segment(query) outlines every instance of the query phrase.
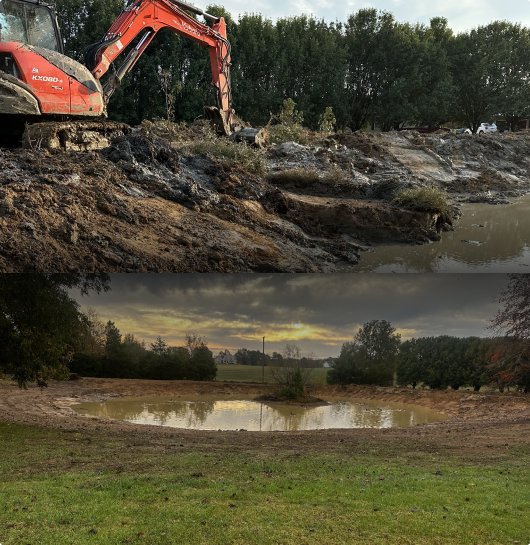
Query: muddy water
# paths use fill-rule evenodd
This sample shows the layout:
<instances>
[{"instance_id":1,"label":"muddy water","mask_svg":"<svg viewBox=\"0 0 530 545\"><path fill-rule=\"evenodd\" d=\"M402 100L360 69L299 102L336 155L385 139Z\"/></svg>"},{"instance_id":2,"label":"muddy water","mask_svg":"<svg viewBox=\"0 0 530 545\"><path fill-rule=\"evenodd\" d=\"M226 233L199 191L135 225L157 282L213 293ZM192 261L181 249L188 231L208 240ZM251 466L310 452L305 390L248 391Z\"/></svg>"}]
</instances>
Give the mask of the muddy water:
<instances>
[{"instance_id":1,"label":"muddy water","mask_svg":"<svg viewBox=\"0 0 530 545\"><path fill-rule=\"evenodd\" d=\"M400 244L374 246L367 252L361 253L361 259L358 266L348 266L340 269L344 272L390 272L403 273L448 272L530 272L530 204L530 197L524 197L509 205L462 204L462 217L455 225L455 232L442 233L442 241L420 246L415 246Z\"/></svg>"},{"instance_id":2,"label":"muddy water","mask_svg":"<svg viewBox=\"0 0 530 545\"><path fill-rule=\"evenodd\" d=\"M351 400L329 399L319 406L301 406L289 404L268 404L257 402L243 396L224 398L203 396L183 399L178 397L169 398L155 397L122 398L99 403L83 403L72 407L76 412L143 424L148 424L190 429L211 430L284 431L342 428L382 428L404 426L443 420L447 417L430 409L393 403L384 403L362 400Z\"/></svg>"}]
</instances>

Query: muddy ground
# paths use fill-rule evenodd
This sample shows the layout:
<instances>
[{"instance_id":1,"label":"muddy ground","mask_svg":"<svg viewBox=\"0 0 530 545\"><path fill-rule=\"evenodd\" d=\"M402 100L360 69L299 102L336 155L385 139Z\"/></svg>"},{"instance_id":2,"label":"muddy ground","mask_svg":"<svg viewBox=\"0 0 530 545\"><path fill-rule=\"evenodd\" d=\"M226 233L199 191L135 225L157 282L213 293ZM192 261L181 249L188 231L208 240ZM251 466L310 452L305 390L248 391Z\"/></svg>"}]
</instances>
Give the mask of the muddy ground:
<instances>
[{"instance_id":1,"label":"muddy ground","mask_svg":"<svg viewBox=\"0 0 530 545\"><path fill-rule=\"evenodd\" d=\"M479 137L446 133L422 136L414 132L336 134L326 137L315 134L309 146L290 142L269 146L261 152L266 169L261 175L250 173L236 163L217 159L213 153L192 154L182 146L182 139L199 140L205 136L194 126L172 138L142 129L123 136L110 136L104 149L89 151L54 149L42 149L38 140L29 148L0 148L0 272L61 272L65 271L106 272L333 272L343 264L355 264L373 242L396 241L412 244L424 244L439 240L450 226L435 214L402 209L392 204L393 196L402 189L434 183L448 191L453 215L457 219L459 203L465 201L501 204L529 191L530 134L495 134Z\"/></svg>"},{"instance_id":2,"label":"muddy ground","mask_svg":"<svg viewBox=\"0 0 530 545\"><path fill-rule=\"evenodd\" d=\"M325 391L325 395L338 395L345 400L350 397L413 404L435 409L450 416L449 420L403 428L331 430L284 432L224 432L189 430L147 425L140 425L75 413L69 405L86 401L100 401L117 396L162 395L257 395L269 392L273 386L247 383L131 380L86 378L78 381L52 382L43 391L32 385L26 390L21 390L12 382L0 379L0 420L81 432L85 435L96 434L127 442L127 448L171 448L175 449L288 454L311 452L331 453L346 448L362 453L363 449L389 447L402 451L403 455L420 453L455 454L468 459L487 460L489 456L498 457L509 447L530 448L530 396L519 393L414 390L406 388L390 388L350 386L345 388L331 388ZM109 464L119 464L119 460L109 460ZM314 394L324 394L322 390L315 390Z\"/></svg>"}]
</instances>

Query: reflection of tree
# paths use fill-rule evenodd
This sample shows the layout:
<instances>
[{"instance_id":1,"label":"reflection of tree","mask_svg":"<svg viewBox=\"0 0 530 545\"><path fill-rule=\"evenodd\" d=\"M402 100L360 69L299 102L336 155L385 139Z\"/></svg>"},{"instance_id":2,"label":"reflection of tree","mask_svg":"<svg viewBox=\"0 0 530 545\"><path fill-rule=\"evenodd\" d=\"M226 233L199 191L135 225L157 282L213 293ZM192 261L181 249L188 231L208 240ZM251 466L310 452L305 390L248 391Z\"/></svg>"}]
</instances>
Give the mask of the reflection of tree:
<instances>
[{"instance_id":1,"label":"reflection of tree","mask_svg":"<svg viewBox=\"0 0 530 545\"><path fill-rule=\"evenodd\" d=\"M163 401L154 403L138 400L120 400L99 404L82 404L91 414L140 423L151 423L182 428L201 429L209 427L213 429L240 429L270 431L293 431L317 429L346 428L382 428L400 426L405 426L437 420L439 415L429 410L415 408L410 410L398 409L391 406L378 407L376 403L356 403L340 401L324 406L312 406L302 407L288 404L271 406L248 401L179 401L175 402Z\"/></svg>"}]
</instances>

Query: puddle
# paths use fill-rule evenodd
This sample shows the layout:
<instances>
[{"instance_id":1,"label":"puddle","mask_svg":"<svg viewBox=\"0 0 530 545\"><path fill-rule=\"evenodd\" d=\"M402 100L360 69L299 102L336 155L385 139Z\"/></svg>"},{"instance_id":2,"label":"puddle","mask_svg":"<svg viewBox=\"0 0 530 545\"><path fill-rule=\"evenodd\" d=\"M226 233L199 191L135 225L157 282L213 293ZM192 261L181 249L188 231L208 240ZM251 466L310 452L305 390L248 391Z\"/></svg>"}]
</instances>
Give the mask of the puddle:
<instances>
[{"instance_id":1,"label":"puddle","mask_svg":"<svg viewBox=\"0 0 530 545\"><path fill-rule=\"evenodd\" d=\"M369 252L363 252L358 265L340 267L341 272L386 272L409 273L444 272L450 273L465 272L488 272L492 273L529 272L530 262L530 197L524 197L509 205L467 204L461 205L463 216L455 225L455 232L442 233L442 241L420 246L415 246L400 244L387 244L373 247Z\"/></svg>"},{"instance_id":2,"label":"puddle","mask_svg":"<svg viewBox=\"0 0 530 545\"><path fill-rule=\"evenodd\" d=\"M181 396L172 398L152 397L122 398L99 403L89 402L71 406L79 413L111 418L141 424L148 424L190 429L209 430L286 431L343 428L383 428L405 426L444 420L448 417L430 409L395 403L381 403L364 400L326 398L327 404L319 406L301 406L286 404L276 404L270 405L254 401L250 398L238 397L215 398L203 396L194 398Z\"/></svg>"}]
</instances>

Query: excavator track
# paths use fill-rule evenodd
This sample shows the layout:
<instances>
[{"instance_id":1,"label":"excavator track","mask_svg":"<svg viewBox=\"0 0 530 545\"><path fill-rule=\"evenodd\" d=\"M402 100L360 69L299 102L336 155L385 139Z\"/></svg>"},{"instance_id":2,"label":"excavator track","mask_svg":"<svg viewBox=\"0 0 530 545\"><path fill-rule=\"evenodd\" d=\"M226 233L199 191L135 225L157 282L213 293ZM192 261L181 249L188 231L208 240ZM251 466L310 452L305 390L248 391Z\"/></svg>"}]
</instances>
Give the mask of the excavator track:
<instances>
[{"instance_id":1,"label":"excavator track","mask_svg":"<svg viewBox=\"0 0 530 545\"><path fill-rule=\"evenodd\" d=\"M44 122L27 125L22 136L22 144L23 148L75 151L91 151L108 147L114 138L132 133L133 129L128 125L124 123L101 120L92 120L88 121L76 121Z\"/></svg>"}]
</instances>

